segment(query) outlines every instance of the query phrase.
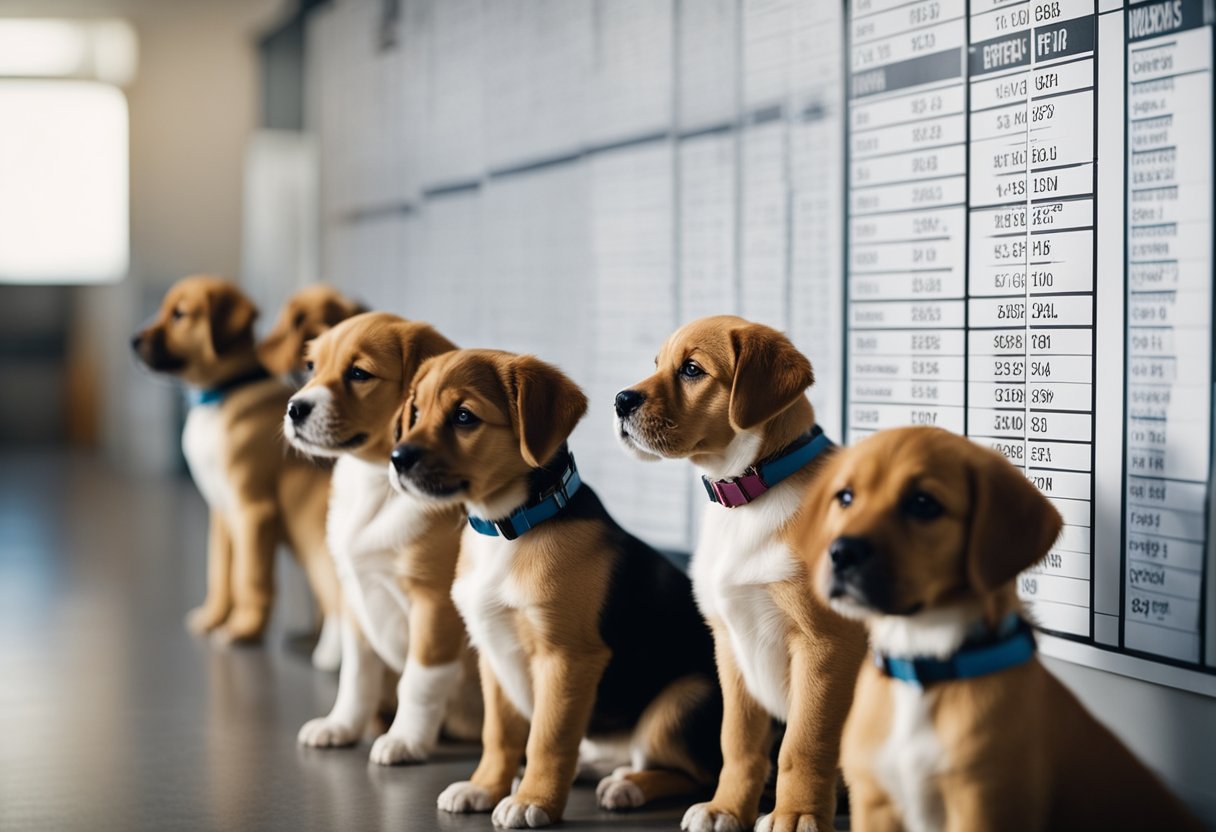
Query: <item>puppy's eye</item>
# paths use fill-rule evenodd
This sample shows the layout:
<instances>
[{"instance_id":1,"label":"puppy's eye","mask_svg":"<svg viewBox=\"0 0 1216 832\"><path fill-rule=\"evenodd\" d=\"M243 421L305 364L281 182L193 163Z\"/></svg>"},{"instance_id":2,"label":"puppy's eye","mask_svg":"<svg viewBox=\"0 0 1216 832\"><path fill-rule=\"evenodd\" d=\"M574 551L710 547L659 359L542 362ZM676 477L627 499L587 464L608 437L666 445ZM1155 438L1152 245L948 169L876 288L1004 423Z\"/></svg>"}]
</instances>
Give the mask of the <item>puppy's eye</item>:
<instances>
[{"instance_id":1,"label":"puppy's eye","mask_svg":"<svg viewBox=\"0 0 1216 832\"><path fill-rule=\"evenodd\" d=\"M845 488L837 492L834 497L837 502L841 507L846 508L852 504L854 495L850 488Z\"/></svg>"},{"instance_id":2,"label":"puppy's eye","mask_svg":"<svg viewBox=\"0 0 1216 832\"><path fill-rule=\"evenodd\" d=\"M679 367L678 374L686 378L697 378L705 374L704 369L700 367L697 363L691 360L687 360Z\"/></svg>"},{"instance_id":3,"label":"puppy's eye","mask_svg":"<svg viewBox=\"0 0 1216 832\"><path fill-rule=\"evenodd\" d=\"M311 360L305 362L306 370L310 373L314 371L315 367L315 363Z\"/></svg>"},{"instance_id":4,"label":"puppy's eye","mask_svg":"<svg viewBox=\"0 0 1216 832\"><path fill-rule=\"evenodd\" d=\"M927 493L918 491L913 493L905 500L904 511L910 516L919 520L931 520L937 518L944 512L944 508L938 500Z\"/></svg>"},{"instance_id":5,"label":"puppy's eye","mask_svg":"<svg viewBox=\"0 0 1216 832\"><path fill-rule=\"evenodd\" d=\"M294 316L293 323L293 328L299 329L303 326L305 319L305 312L299 312Z\"/></svg>"},{"instance_id":6,"label":"puppy's eye","mask_svg":"<svg viewBox=\"0 0 1216 832\"><path fill-rule=\"evenodd\" d=\"M462 407L456 409L452 416L452 424L458 427L469 427L478 424L480 421L477 416L467 409Z\"/></svg>"},{"instance_id":7,"label":"puppy's eye","mask_svg":"<svg viewBox=\"0 0 1216 832\"><path fill-rule=\"evenodd\" d=\"M171 313L171 319L176 322L184 318L185 314L183 310L179 308L175 308Z\"/></svg>"},{"instance_id":8,"label":"puppy's eye","mask_svg":"<svg viewBox=\"0 0 1216 832\"><path fill-rule=\"evenodd\" d=\"M347 380L355 382L359 382L369 380L373 378L371 374L364 370L356 366L351 366L348 370L346 376Z\"/></svg>"}]
</instances>

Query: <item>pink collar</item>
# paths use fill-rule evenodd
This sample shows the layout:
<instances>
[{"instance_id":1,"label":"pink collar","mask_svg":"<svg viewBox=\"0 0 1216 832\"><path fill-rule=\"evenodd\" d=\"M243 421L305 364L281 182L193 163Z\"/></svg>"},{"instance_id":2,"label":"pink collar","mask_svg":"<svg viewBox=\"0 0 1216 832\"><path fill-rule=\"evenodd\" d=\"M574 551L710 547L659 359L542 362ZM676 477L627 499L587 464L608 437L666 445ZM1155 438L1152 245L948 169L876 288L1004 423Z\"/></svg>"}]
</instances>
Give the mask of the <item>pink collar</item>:
<instances>
[{"instance_id":1,"label":"pink collar","mask_svg":"<svg viewBox=\"0 0 1216 832\"><path fill-rule=\"evenodd\" d=\"M721 479L701 477L710 500L727 508L736 508L752 502L785 479L803 468L825 451L834 446L819 426L815 425L812 430L772 457L749 467L740 476Z\"/></svg>"}]
</instances>

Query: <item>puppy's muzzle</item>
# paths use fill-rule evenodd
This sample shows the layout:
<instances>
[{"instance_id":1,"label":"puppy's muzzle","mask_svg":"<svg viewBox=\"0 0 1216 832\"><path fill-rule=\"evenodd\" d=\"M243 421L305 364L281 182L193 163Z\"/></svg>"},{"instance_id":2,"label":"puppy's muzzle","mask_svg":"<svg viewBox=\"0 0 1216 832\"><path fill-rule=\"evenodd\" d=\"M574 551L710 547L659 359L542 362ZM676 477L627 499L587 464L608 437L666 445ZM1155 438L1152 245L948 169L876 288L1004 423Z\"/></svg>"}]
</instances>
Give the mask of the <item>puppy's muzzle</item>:
<instances>
[{"instance_id":1,"label":"puppy's muzzle","mask_svg":"<svg viewBox=\"0 0 1216 832\"><path fill-rule=\"evenodd\" d=\"M313 410L314 406L313 403L306 400L292 398L288 403L286 412L293 425L298 427L304 423Z\"/></svg>"},{"instance_id":2,"label":"puppy's muzzle","mask_svg":"<svg viewBox=\"0 0 1216 832\"><path fill-rule=\"evenodd\" d=\"M421 446L409 444L402 444L394 448L390 456L391 462L394 469L399 475L404 475L414 469L424 456L425 451Z\"/></svg>"},{"instance_id":3,"label":"puppy's muzzle","mask_svg":"<svg viewBox=\"0 0 1216 832\"><path fill-rule=\"evenodd\" d=\"M616 395L614 404L616 413L619 418L623 419L627 418L635 412L644 402L646 397L643 393L635 390L623 390Z\"/></svg>"},{"instance_id":4,"label":"puppy's muzzle","mask_svg":"<svg viewBox=\"0 0 1216 832\"><path fill-rule=\"evenodd\" d=\"M869 540L861 537L841 536L832 541L828 549L831 566L831 577L828 594L831 599L848 599L869 606L875 606L875 596L884 594L884 582L874 568L875 560L875 548Z\"/></svg>"}]
</instances>

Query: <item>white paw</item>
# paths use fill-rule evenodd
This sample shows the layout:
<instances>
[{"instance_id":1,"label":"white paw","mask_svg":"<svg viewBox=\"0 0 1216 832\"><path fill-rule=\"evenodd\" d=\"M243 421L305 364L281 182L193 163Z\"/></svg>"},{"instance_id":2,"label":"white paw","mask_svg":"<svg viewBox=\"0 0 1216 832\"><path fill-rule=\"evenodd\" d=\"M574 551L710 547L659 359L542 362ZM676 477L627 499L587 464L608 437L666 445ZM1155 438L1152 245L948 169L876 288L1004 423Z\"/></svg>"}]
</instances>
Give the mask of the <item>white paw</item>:
<instances>
[{"instance_id":1,"label":"white paw","mask_svg":"<svg viewBox=\"0 0 1216 832\"><path fill-rule=\"evenodd\" d=\"M810 815L797 815L793 826L782 824L781 829L792 829L796 832L818 832L819 828L814 817ZM776 827L777 816L774 812L760 816L755 825L755 832L772 832ZM791 820L796 816L788 814L782 816L787 820Z\"/></svg>"},{"instance_id":2,"label":"white paw","mask_svg":"<svg viewBox=\"0 0 1216 832\"><path fill-rule=\"evenodd\" d=\"M415 742L405 737L387 733L378 737L373 743L369 757L371 762L380 765L393 765L402 763L423 762L429 755L430 749L423 744Z\"/></svg>"},{"instance_id":3,"label":"white paw","mask_svg":"<svg viewBox=\"0 0 1216 832\"><path fill-rule=\"evenodd\" d=\"M327 717L321 717L309 721L299 730L297 738L301 745L313 747L337 747L353 745L360 739L361 732L349 726Z\"/></svg>"},{"instance_id":4,"label":"white paw","mask_svg":"<svg viewBox=\"0 0 1216 832\"><path fill-rule=\"evenodd\" d=\"M491 797L488 791L468 781L461 781L449 785L439 796L437 802L438 808L443 811L453 813L466 813L489 812L492 807Z\"/></svg>"},{"instance_id":5,"label":"white paw","mask_svg":"<svg viewBox=\"0 0 1216 832\"><path fill-rule=\"evenodd\" d=\"M708 803L700 803L692 806L687 810L681 823L681 829L687 832L743 832L743 826L733 814L714 808Z\"/></svg>"},{"instance_id":6,"label":"white paw","mask_svg":"<svg viewBox=\"0 0 1216 832\"><path fill-rule=\"evenodd\" d=\"M336 616L326 616L316 645L311 655L311 661L314 668L328 672L334 672L339 669L341 660L341 645L340 624Z\"/></svg>"},{"instance_id":7,"label":"white paw","mask_svg":"<svg viewBox=\"0 0 1216 832\"><path fill-rule=\"evenodd\" d=\"M550 825L551 821L549 815L544 809L537 805L519 801L512 795L501 800L492 814L492 823L498 827L519 829L526 828L538 828Z\"/></svg>"},{"instance_id":8,"label":"white paw","mask_svg":"<svg viewBox=\"0 0 1216 832\"><path fill-rule=\"evenodd\" d=\"M639 807L643 805L645 798L640 786L623 777L630 769L618 769L615 773L600 781L596 790L597 805L602 809L612 811L621 811Z\"/></svg>"}]
</instances>

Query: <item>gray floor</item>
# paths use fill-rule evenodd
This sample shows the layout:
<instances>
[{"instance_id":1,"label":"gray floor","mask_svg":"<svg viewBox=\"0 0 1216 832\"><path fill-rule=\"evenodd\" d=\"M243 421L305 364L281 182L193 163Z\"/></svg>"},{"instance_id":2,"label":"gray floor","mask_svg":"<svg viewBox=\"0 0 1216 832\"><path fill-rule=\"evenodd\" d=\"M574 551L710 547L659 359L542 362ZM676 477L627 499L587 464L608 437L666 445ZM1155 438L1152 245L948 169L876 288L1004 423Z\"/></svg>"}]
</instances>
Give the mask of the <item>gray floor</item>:
<instances>
[{"instance_id":1,"label":"gray floor","mask_svg":"<svg viewBox=\"0 0 1216 832\"><path fill-rule=\"evenodd\" d=\"M446 816L434 808L440 788L471 773L478 753L475 747L445 747L429 765L386 769L367 765L367 744L352 750L321 751L298 748L293 737L304 720L328 711L336 688L336 677L315 672L287 634L308 622L300 603L280 605L265 647L222 651L187 635L181 624L183 613L203 596L205 517L202 502L186 479L125 479L92 460L53 452L0 452L0 830L161 830L194 829L490 830L488 816ZM677 830L681 806L619 817L596 810L591 788L576 788L564 828ZM283 584L299 578L282 573Z\"/></svg>"}]
</instances>

